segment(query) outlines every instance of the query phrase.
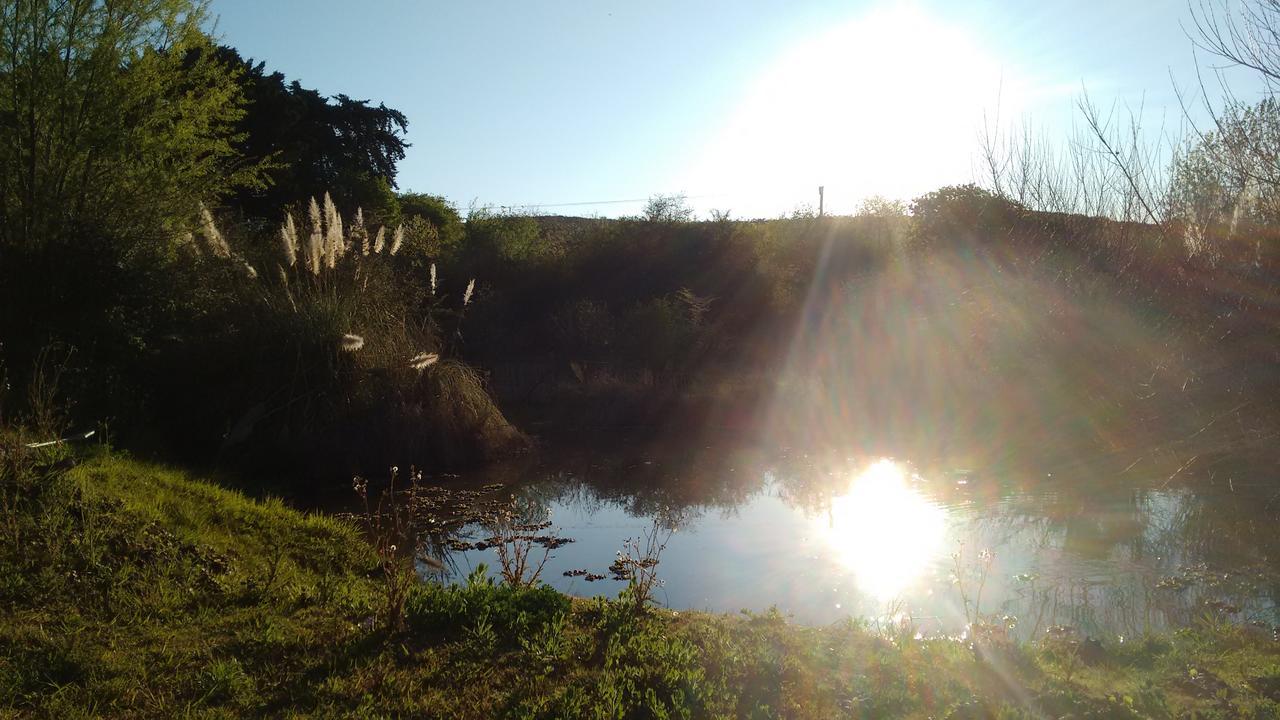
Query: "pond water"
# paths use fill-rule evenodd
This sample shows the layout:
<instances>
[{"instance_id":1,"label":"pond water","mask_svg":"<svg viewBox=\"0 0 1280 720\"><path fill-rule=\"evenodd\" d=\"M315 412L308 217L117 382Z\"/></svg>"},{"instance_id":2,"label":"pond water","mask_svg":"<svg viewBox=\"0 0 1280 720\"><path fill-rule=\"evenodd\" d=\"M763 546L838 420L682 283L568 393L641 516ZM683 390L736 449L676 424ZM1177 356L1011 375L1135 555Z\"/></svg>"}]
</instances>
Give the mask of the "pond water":
<instances>
[{"instance_id":1,"label":"pond water","mask_svg":"<svg viewBox=\"0 0 1280 720\"><path fill-rule=\"evenodd\" d=\"M493 470L470 477L425 478L455 490L488 486L487 495L516 500L524 521L551 523L543 532L574 540L551 551L540 578L563 592L577 596L616 595L627 583L611 578L608 568L627 539L666 538L658 567L658 603L673 610L764 611L772 607L804 624L826 624L854 617L881 623L908 618L922 634L957 634L978 614L1009 624L1015 636L1032 637L1051 626L1066 625L1094 636L1131 636L1206 619L1245 623L1271 633L1280 622L1277 523L1280 500L1273 477L1255 467L1189 475L1148 463L1148 470L1103 462L977 472L966 468L918 467L904 459L717 447L677 456L569 457ZM451 580L461 579L482 562L495 574L500 561L493 547L458 549L493 535L491 526L474 522L457 526L430 545ZM578 570L606 576L591 583Z\"/></svg>"}]
</instances>

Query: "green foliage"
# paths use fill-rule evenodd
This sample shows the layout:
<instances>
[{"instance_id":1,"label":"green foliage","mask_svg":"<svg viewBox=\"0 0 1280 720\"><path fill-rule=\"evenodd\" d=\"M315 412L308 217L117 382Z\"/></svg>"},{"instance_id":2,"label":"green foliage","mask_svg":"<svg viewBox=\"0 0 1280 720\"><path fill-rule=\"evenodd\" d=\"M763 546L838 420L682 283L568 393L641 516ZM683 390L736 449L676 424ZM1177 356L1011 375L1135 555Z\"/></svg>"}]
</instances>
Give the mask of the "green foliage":
<instances>
[{"instance_id":1,"label":"green foliage","mask_svg":"<svg viewBox=\"0 0 1280 720\"><path fill-rule=\"evenodd\" d=\"M686 307L671 295L647 300L637 304L625 313L621 319L621 326L627 328L627 332L621 340L622 362L629 365L657 370L664 369L688 355L696 338L695 327Z\"/></svg>"},{"instance_id":2,"label":"green foliage","mask_svg":"<svg viewBox=\"0 0 1280 720\"><path fill-rule=\"evenodd\" d=\"M1167 195L1167 217L1183 231L1187 252L1218 258L1228 241L1260 242L1263 227L1280 222L1280 177L1276 174L1273 157L1280 138L1280 103L1274 98L1267 98L1254 105L1231 103L1217 116L1217 130L1205 134L1174 156Z\"/></svg>"},{"instance_id":3,"label":"green foliage","mask_svg":"<svg viewBox=\"0 0 1280 720\"><path fill-rule=\"evenodd\" d=\"M0 326L4 326L10 361L20 372L52 338L78 347L77 369L87 377L67 377L87 412L122 414L137 410L136 387L129 382L157 338L172 333L177 322L191 312L191 291L172 271L180 256L177 238L196 219L201 201L213 201L234 188L259 183L258 166L236 156L236 122L240 119L242 100L232 72L208 55L205 4L191 0L128 0L124 2L21 0L0 8L0 99L0 233Z\"/></svg>"},{"instance_id":4,"label":"green foliage","mask_svg":"<svg viewBox=\"0 0 1280 720\"><path fill-rule=\"evenodd\" d=\"M553 249L550 244L542 242L538 224L532 218L509 214L497 214L484 210L477 210L470 214L466 222L467 237L466 248L469 265L481 264L496 266L500 271L514 267L526 268L548 257Z\"/></svg>"},{"instance_id":5,"label":"green foliage","mask_svg":"<svg viewBox=\"0 0 1280 720\"><path fill-rule=\"evenodd\" d=\"M454 205L441 196L418 193L405 193L398 196L402 215L407 223L416 218L426 223L435 230L434 245L427 247L428 256L434 258L447 257L459 250L465 241L466 231L462 219Z\"/></svg>"},{"instance_id":6,"label":"green foliage","mask_svg":"<svg viewBox=\"0 0 1280 720\"><path fill-rule=\"evenodd\" d=\"M911 214L915 221L916 241L926 245L939 243L956 244L974 244L985 237L986 229L1004 227L1018 214L1019 208L1013 203L973 184L959 186L948 186L916 198L911 204Z\"/></svg>"},{"instance_id":7,"label":"green foliage","mask_svg":"<svg viewBox=\"0 0 1280 720\"><path fill-rule=\"evenodd\" d=\"M908 209L902 201L883 197L878 195L874 195L863 200L856 214L861 217L896 218L905 217L908 213Z\"/></svg>"},{"instance_id":8,"label":"green foliage","mask_svg":"<svg viewBox=\"0 0 1280 720\"><path fill-rule=\"evenodd\" d=\"M471 573L463 584L446 585L427 583L418 586L411 595L406 606L408 622L412 632L431 637L452 637L464 631L486 635L492 633L495 639L510 647L545 632L547 628L563 624L564 615L571 609L568 598L548 586L524 587L498 583L486 575L487 568L482 564Z\"/></svg>"},{"instance_id":9,"label":"green foliage","mask_svg":"<svg viewBox=\"0 0 1280 720\"><path fill-rule=\"evenodd\" d=\"M234 124L241 116L241 95L231 72L205 55L210 46L201 26L207 21L204 4L190 0L131 0L127 2L20 0L0 11L0 75L13 80L0 88L0 130L8 140L0 149L0 240L6 245L44 245L66 241L71 233L91 229L134 247L170 243L183 219L195 215L198 202L255 179L254 166L235 161ZM126 245L121 255L129 257L137 248Z\"/></svg>"}]
</instances>

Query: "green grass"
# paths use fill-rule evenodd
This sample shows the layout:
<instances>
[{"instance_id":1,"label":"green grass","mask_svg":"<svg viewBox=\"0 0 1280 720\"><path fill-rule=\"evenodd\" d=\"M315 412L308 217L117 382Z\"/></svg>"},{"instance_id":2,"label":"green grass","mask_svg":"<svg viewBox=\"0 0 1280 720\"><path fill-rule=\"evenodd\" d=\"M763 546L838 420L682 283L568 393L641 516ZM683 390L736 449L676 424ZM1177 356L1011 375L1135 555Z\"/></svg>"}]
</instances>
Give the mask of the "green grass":
<instances>
[{"instance_id":1,"label":"green grass","mask_svg":"<svg viewBox=\"0 0 1280 720\"><path fill-rule=\"evenodd\" d=\"M9 449L1 461L4 517L0 548L0 715L44 717L787 717L1237 717L1278 717L1280 706L1280 645L1238 627L1209 623L1160 638L1141 638L1110 646L1092 664L1051 643L987 648L980 661L964 643L879 634L855 622L820 628L797 626L778 613L736 616L654 610L636 617L623 599L572 600L548 588L515 589L478 574L460 585L419 584L406 603L406 631L390 636L376 622L382 588L376 557L356 529L331 518L298 513L277 501L256 502L175 470L100 452L66 473L44 467L55 459Z\"/></svg>"}]
</instances>

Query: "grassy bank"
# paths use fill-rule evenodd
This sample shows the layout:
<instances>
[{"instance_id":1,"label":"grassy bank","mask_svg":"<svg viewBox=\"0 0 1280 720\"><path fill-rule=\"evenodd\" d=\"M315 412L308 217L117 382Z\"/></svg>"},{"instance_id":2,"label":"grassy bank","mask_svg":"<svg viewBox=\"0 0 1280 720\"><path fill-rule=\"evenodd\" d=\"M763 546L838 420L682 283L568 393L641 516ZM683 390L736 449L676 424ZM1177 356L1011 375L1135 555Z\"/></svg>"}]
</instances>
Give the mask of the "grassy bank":
<instances>
[{"instance_id":1,"label":"grassy bank","mask_svg":"<svg viewBox=\"0 0 1280 720\"><path fill-rule=\"evenodd\" d=\"M402 631L389 633L379 611L387 585L375 554L354 527L330 518L303 515L276 502L256 502L175 470L99 452L69 470L64 458L18 451L11 443L3 456L4 532L0 562L0 708L21 717L317 716L322 717L856 717L1221 716L1273 717L1280 712L1280 645L1243 628L1209 622L1165 637L1137 638L1096 646L1065 637L1014 647L993 634L977 645L946 639L914 639L909 628L876 628L854 622L823 628L796 626L777 613L731 616L652 609L636 614L625 599L572 600L547 588L514 588L477 576L462 585L416 584L409 592Z\"/></svg>"}]
</instances>

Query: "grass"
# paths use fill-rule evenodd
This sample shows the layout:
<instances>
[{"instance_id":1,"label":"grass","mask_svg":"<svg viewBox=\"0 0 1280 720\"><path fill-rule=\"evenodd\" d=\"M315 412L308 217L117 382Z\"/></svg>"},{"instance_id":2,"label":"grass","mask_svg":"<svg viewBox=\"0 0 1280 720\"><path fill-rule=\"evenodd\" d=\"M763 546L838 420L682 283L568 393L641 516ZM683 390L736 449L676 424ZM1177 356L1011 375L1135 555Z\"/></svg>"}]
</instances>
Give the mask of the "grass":
<instances>
[{"instance_id":1,"label":"grass","mask_svg":"<svg viewBox=\"0 0 1280 720\"><path fill-rule=\"evenodd\" d=\"M1209 717L1276 717L1280 712L1280 645L1238 627L1208 622L1164 637L1130 639L1088 659L1067 641L985 647L979 655L961 641L880 634L855 621L822 628L795 625L777 612L736 616L651 609L636 613L631 598L574 600L543 586L527 588L504 585L480 571L459 585L416 584L409 593L405 630L390 635L375 619L385 588L376 554L352 526L327 517L301 514L276 501L256 502L180 471L98 451L68 471L58 455L35 455L7 442L2 461L5 519L0 566L0 714L39 717L761 717Z\"/></svg>"}]
</instances>

